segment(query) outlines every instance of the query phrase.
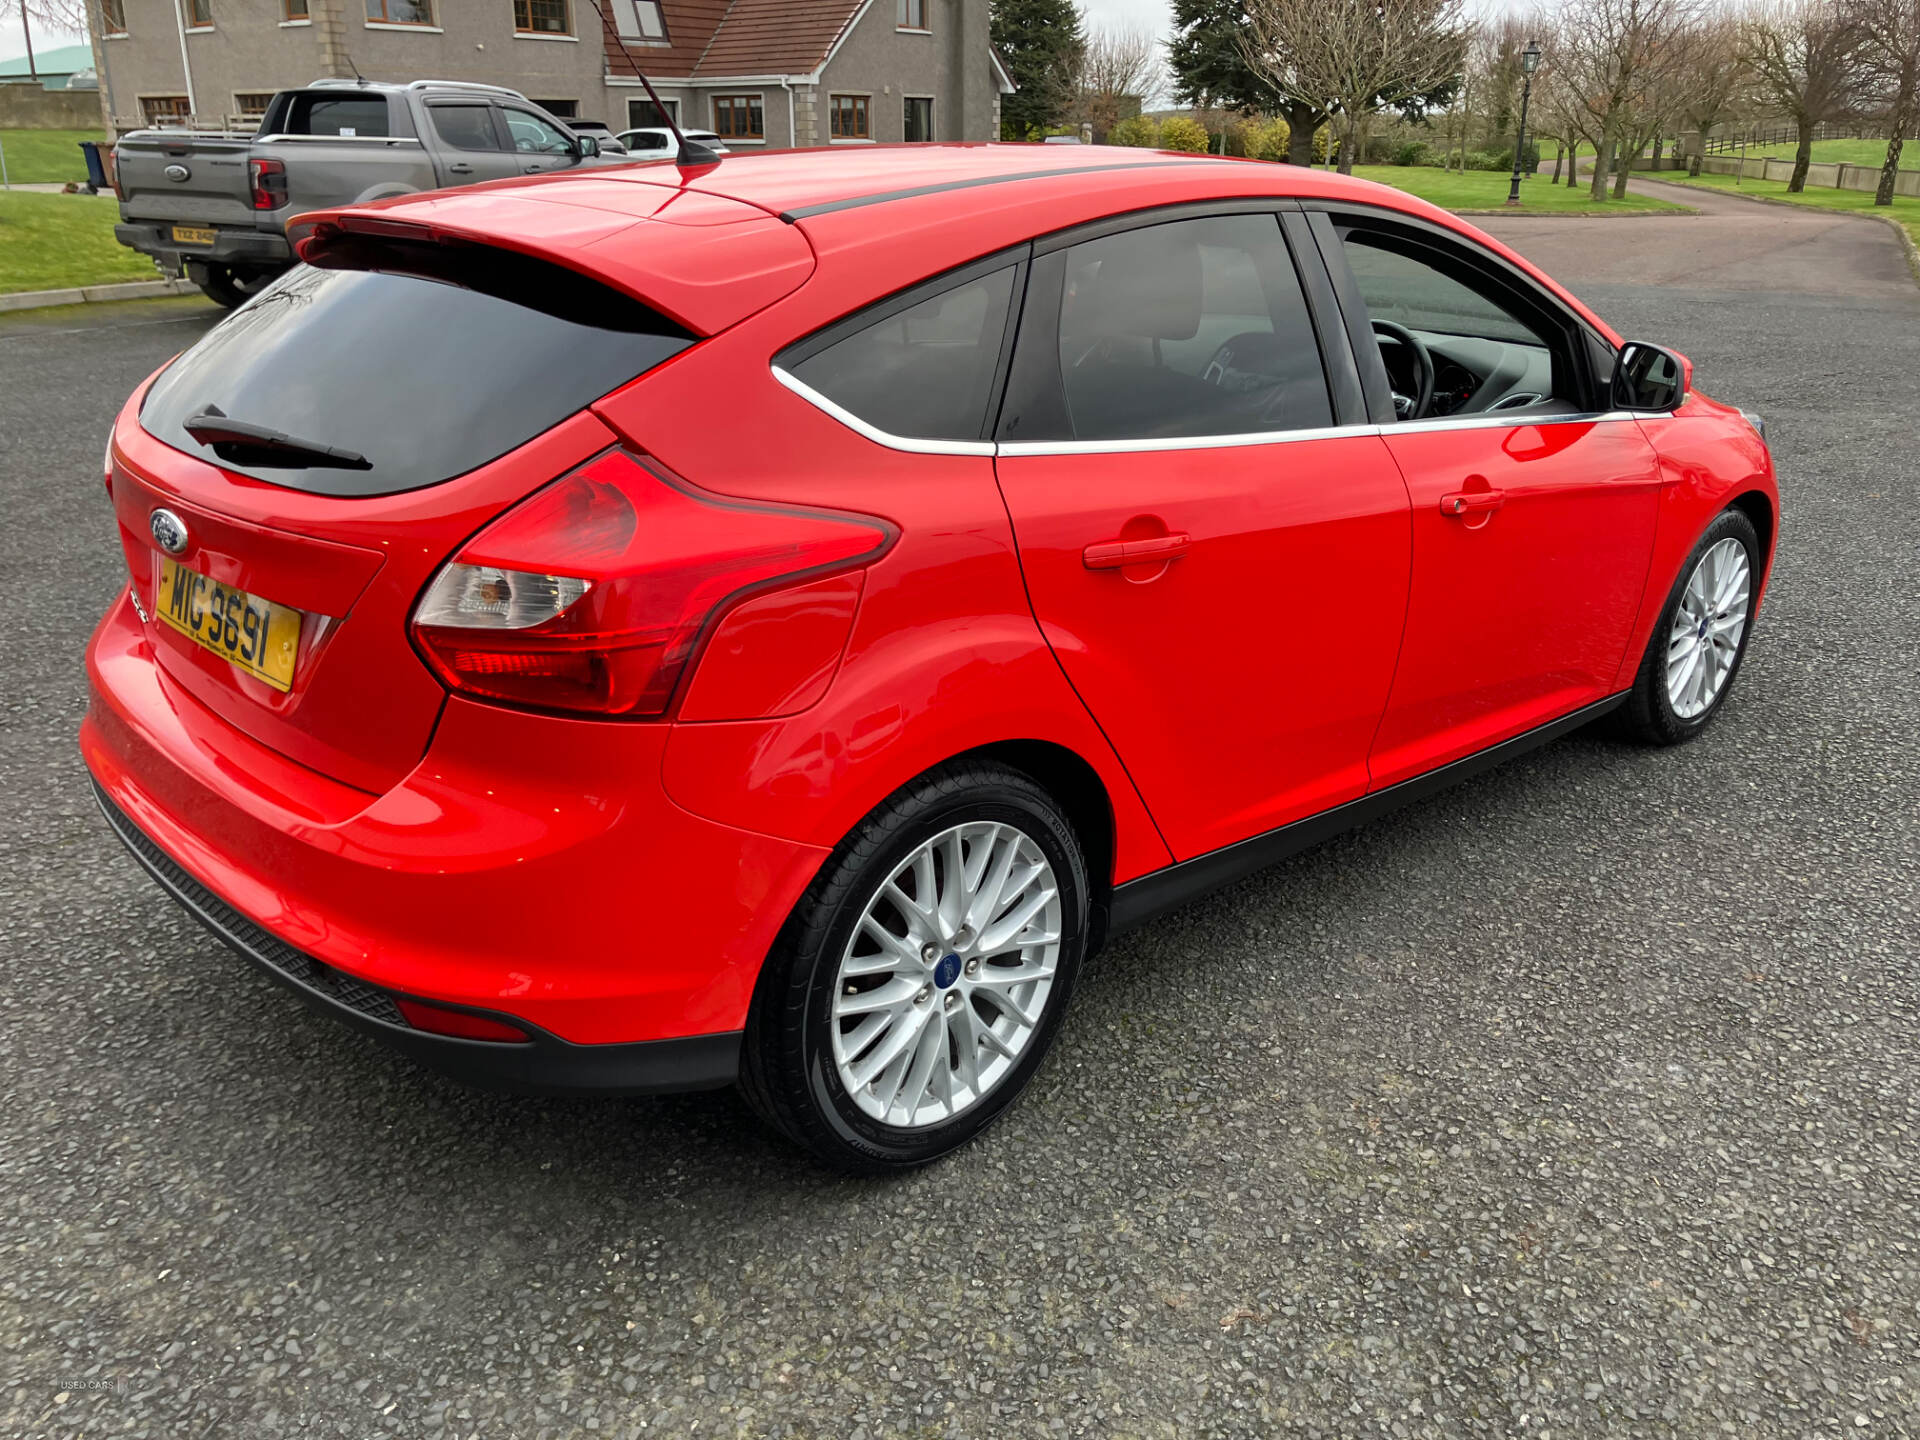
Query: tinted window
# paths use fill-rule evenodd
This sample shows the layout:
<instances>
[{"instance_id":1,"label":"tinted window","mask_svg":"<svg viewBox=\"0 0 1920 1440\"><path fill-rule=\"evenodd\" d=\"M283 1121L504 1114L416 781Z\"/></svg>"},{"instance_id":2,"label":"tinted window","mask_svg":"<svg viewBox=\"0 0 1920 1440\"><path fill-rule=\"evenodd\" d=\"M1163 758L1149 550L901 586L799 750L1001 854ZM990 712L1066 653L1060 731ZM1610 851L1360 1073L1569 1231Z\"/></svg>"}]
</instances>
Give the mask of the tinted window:
<instances>
[{"instance_id":1,"label":"tinted window","mask_svg":"<svg viewBox=\"0 0 1920 1440\"><path fill-rule=\"evenodd\" d=\"M296 96L291 106L286 131L293 134L375 137L386 137L390 134L387 101L381 96L336 96L309 93Z\"/></svg>"},{"instance_id":2,"label":"tinted window","mask_svg":"<svg viewBox=\"0 0 1920 1440\"><path fill-rule=\"evenodd\" d=\"M1066 252L1057 352L1073 438L1085 440L1165 438L1265 432L1332 425L1331 403L1313 329L1300 285L1275 216L1252 214L1165 223L1089 241Z\"/></svg>"},{"instance_id":3,"label":"tinted window","mask_svg":"<svg viewBox=\"0 0 1920 1440\"><path fill-rule=\"evenodd\" d=\"M213 459L183 425L212 405L229 418L364 456L371 469L226 465L276 485L334 495L385 494L437 483L497 458L685 348L692 338L645 306L567 269L479 247L457 249L351 240L319 256L323 268L298 266L212 331L165 370L146 398L140 421L151 435L188 454Z\"/></svg>"},{"instance_id":4,"label":"tinted window","mask_svg":"<svg viewBox=\"0 0 1920 1440\"><path fill-rule=\"evenodd\" d=\"M446 144L455 148L474 151L496 151L501 148L494 129L490 106L482 104L469 105L437 105L430 107L435 129Z\"/></svg>"},{"instance_id":5,"label":"tinted window","mask_svg":"<svg viewBox=\"0 0 1920 1440\"><path fill-rule=\"evenodd\" d=\"M1344 253L1371 318L1390 321L1417 330L1539 345L1543 343L1535 332L1504 308L1430 264L1376 243L1365 233L1353 233L1344 238Z\"/></svg>"},{"instance_id":6,"label":"tinted window","mask_svg":"<svg viewBox=\"0 0 1920 1440\"><path fill-rule=\"evenodd\" d=\"M1011 266L951 288L891 314L786 368L797 378L878 429L903 437L961 440L980 440L1005 332L1015 270Z\"/></svg>"}]
</instances>

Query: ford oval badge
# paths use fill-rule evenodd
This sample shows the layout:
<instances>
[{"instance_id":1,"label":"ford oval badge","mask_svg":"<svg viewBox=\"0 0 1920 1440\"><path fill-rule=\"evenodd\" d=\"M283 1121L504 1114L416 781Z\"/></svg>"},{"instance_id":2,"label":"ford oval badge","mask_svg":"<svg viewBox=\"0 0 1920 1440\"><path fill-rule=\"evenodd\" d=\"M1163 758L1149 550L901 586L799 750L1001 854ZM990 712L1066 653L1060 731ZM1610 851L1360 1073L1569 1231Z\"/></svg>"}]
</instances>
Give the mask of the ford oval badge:
<instances>
[{"instance_id":1,"label":"ford oval badge","mask_svg":"<svg viewBox=\"0 0 1920 1440\"><path fill-rule=\"evenodd\" d=\"M179 516L169 509L155 509L150 516L150 531L157 544L169 555L180 555L188 548L189 534L186 526Z\"/></svg>"},{"instance_id":2,"label":"ford oval badge","mask_svg":"<svg viewBox=\"0 0 1920 1440\"><path fill-rule=\"evenodd\" d=\"M167 166L164 171L165 176L171 181L178 183L187 181L190 177L192 171L186 165L175 163Z\"/></svg>"}]
</instances>

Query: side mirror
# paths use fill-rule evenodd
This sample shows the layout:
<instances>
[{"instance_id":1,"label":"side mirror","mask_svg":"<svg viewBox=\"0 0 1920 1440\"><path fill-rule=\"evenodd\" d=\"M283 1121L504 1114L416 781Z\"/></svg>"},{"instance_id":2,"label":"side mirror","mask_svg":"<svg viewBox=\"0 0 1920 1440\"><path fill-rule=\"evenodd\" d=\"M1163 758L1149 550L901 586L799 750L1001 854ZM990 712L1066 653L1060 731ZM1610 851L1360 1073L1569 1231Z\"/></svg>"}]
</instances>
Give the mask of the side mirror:
<instances>
[{"instance_id":1,"label":"side mirror","mask_svg":"<svg viewBox=\"0 0 1920 1440\"><path fill-rule=\"evenodd\" d=\"M1632 412L1670 412L1682 405L1690 388L1691 368L1685 357L1666 348L1640 342L1627 342L1620 350L1616 359L1611 390L1612 408Z\"/></svg>"},{"instance_id":2,"label":"side mirror","mask_svg":"<svg viewBox=\"0 0 1920 1440\"><path fill-rule=\"evenodd\" d=\"M598 156L601 152L598 140L592 136L583 134L574 136L575 146L575 153L582 158Z\"/></svg>"}]
</instances>

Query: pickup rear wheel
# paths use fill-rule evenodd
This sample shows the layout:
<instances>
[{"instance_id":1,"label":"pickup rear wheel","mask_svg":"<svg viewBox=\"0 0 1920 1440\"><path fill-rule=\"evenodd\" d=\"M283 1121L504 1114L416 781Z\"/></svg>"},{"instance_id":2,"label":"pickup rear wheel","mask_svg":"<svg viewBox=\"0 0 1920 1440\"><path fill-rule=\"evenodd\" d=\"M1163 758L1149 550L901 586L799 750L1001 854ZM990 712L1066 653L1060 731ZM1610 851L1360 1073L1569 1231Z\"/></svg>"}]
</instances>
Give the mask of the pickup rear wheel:
<instances>
[{"instance_id":1,"label":"pickup rear wheel","mask_svg":"<svg viewBox=\"0 0 1920 1440\"><path fill-rule=\"evenodd\" d=\"M273 272L245 269L219 264L196 266L195 280L200 289L216 303L227 309L237 308L268 285L277 275Z\"/></svg>"}]
</instances>

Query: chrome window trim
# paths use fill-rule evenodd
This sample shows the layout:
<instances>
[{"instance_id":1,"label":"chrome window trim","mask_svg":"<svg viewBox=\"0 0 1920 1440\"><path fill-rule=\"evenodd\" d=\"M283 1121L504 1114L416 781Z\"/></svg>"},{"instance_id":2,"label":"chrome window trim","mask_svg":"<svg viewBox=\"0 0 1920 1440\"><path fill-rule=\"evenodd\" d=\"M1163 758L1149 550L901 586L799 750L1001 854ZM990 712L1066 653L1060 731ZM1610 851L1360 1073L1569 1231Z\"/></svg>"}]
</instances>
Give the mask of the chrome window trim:
<instances>
[{"instance_id":1,"label":"chrome window trim","mask_svg":"<svg viewBox=\"0 0 1920 1440\"><path fill-rule=\"evenodd\" d=\"M770 372L782 386L868 440L885 447L907 453L1017 458L1026 456L1123 454L1247 447L1374 435L1379 437L1445 431L1624 421L1636 419L1634 412L1613 411L1528 417L1512 411L1388 424L1367 423L1275 431L1171 438L1014 442L961 441L899 437L870 424L774 364Z\"/></svg>"},{"instance_id":2,"label":"chrome window trim","mask_svg":"<svg viewBox=\"0 0 1920 1440\"><path fill-rule=\"evenodd\" d=\"M990 457L996 454L996 445L989 441L958 441L896 436L870 424L798 379L777 365L770 367L773 377L787 389L868 440L888 448L909 453Z\"/></svg>"}]
</instances>

